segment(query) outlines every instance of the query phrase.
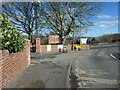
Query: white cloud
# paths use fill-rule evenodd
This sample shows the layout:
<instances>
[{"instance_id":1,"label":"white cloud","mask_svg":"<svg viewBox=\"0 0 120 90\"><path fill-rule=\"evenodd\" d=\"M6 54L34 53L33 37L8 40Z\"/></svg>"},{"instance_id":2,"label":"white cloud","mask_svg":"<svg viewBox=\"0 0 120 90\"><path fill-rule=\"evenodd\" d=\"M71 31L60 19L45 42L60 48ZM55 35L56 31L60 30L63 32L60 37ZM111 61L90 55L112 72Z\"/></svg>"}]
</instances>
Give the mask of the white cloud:
<instances>
[{"instance_id":1,"label":"white cloud","mask_svg":"<svg viewBox=\"0 0 120 90\"><path fill-rule=\"evenodd\" d=\"M118 25L118 21L117 20L115 21L101 21L94 24L100 29L107 29L115 26Z\"/></svg>"},{"instance_id":2,"label":"white cloud","mask_svg":"<svg viewBox=\"0 0 120 90\"><path fill-rule=\"evenodd\" d=\"M100 25L101 27L105 27L107 25Z\"/></svg>"},{"instance_id":3,"label":"white cloud","mask_svg":"<svg viewBox=\"0 0 120 90\"><path fill-rule=\"evenodd\" d=\"M106 29L110 27L109 25L98 25L98 28L101 29Z\"/></svg>"},{"instance_id":4,"label":"white cloud","mask_svg":"<svg viewBox=\"0 0 120 90\"><path fill-rule=\"evenodd\" d=\"M95 23L95 25L102 24L118 24L118 20L114 20L116 21L102 21Z\"/></svg>"},{"instance_id":5,"label":"white cloud","mask_svg":"<svg viewBox=\"0 0 120 90\"><path fill-rule=\"evenodd\" d=\"M114 16L106 15L98 15L97 17L101 19L106 18L118 18L118 16Z\"/></svg>"},{"instance_id":6,"label":"white cloud","mask_svg":"<svg viewBox=\"0 0 120 90\"><path fill-rule=\"evenodd\" d=\"M106 15L100 15L96 17L100 18L114 18L112 16Z\"/></svg>"}]
</instances>

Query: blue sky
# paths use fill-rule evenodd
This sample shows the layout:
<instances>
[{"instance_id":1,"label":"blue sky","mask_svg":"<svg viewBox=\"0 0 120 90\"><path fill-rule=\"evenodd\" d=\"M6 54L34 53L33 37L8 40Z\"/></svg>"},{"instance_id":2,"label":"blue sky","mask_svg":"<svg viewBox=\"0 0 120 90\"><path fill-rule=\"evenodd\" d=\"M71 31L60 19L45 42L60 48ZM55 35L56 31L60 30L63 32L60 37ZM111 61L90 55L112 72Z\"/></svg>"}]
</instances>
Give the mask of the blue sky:
<instances>
[{"instance_id":1,"label":"blue sky","mask_svg":"<svg viewBox=\"0 0 120 90\"><path fill-rule=\"evenodd\" d=\"M84 36L89 37L96 37L101 36L105 34L111 34L118 33L118 2L103 2L104 7L103 5L102 10L103 11L99 11L101 12L97 15L97 19L96 17L93 21L95 25L95 26L90 27L91 30L84 34Z\"/></svg>"},{"instance_id":2,"label":"blue sky","mask_svg":"<svg viewBox=\"0 0 120 90\"><path fill-rule=\"evenodd\" d=\"M91 30L86 33L85 36L92 37L97 37L105 34L109 34L118 33L118 2L103 2L104 7L102 7L102 11L98 14L96 19L93 20L93 21L95 25L96 26L91 27Z\"/></svg>"}]
</instances>

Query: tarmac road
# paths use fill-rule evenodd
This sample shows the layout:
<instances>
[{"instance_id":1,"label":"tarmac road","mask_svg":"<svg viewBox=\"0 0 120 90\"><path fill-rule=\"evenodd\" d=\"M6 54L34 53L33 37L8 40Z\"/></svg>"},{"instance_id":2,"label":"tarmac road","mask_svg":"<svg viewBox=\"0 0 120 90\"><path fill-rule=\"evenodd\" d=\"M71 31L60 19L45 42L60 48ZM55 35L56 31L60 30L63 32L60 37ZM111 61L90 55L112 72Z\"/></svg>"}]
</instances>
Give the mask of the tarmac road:
<instances>
[{"instance_id":1,"label":"tarmac road","mask_svg":"<svg viewBox=\"0 0 120 90\"><path fill-rule=\"evenodd\" d=\"M119 60L114 59L110 54L113 53L118 53L118 46L116 45L114 46L109 46L105 47L107 46L101 47L92 47L91 50L87 51L81 51L79 54L79 55L74 61L72 65L72 72L71 70L72 76L72 83L71 87L74 88L118 88L120 81L118 80L120 80L118 76Z\"/></svg>"},{"instance_id":2,"label":"tarmac road","mask_svg":"<svg viewBox=\"0 0 120 90\"><path fill-rule=\"evenodd\" d=\"M68 81L69 81L67 77L68 75L68 70L70 62L73 61L72 66L71 75L72 73L71 80L72 84L71 85L72 89L73 87L78 88L78 87L83 88L117 88L118 86L118 66L119 62L120 61L116 60L110 56L110 52L112 52L117 49L118 48L115 49L115 47L99 47L97 48L92 48L91 50L81 51L71 51L67 53L64 53L46 54L32 53L31 56L31 64L29 68L28 68L24 71L18 76L17 76L9 86L6 86L6 88L67 88ZM114 49L114 50L110 50L113 49Z\"/></svg>"},{"instance_id":3,"label":"tarmac road","mask_svg":"<svg viewBox=\"0 0 120 90\"><path fill-rule=\"evenodd\" d=\"M67 88L67 83L68 67L71 60L75 60L74 59L79 53L72 51L71 51L67 53L59 53L61 54L56 53L50 54L46 54L32 53L31 56L31 64L29 68L28 68L24 71L18 76L17 76L9 86L6 86L6 88Z\"/></svg>"}]
</instances>

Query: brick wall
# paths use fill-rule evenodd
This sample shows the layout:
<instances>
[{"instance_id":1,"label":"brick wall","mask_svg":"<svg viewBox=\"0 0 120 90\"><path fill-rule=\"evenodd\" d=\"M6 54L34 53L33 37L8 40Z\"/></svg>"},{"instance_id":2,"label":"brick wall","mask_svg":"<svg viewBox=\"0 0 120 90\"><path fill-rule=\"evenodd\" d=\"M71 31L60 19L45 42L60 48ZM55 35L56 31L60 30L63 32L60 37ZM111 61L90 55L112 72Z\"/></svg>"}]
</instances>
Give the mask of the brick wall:
<instances>
[{"instance_id":1,"label":"brick wall","mask_svg":"<svg viewBox=\"0 0 120 90\"><path fill-rule=\"evenodd\" d=\"M54 52L58 52L58 50L59 52L58 45L41 45L40 40L38 37L36 40L36 52L39 53ZM49 49L48 50L48 48L49 48Z\"/></svg>"},{"instance_id":2,"label":"brick wall","mask_svg":"<svg viewBox=\"0 0 120 90\"><path fill-rule=\"evenodd\" d=\"M16 75L17 75L27 67L29 66L30 62L30 41L26 41L25 49L23 51L10 54L8 50L0 50L0 88L2 88L9 84L13 79Z\"/></svg>"},{"instance_id":3,"label":"brick wall","mask_svg":"<svg viewBox=\"0 0 120 90\"><path fill-rule=\"evenodd\" d=\"M59 48L57 47L60 45L40 45L40 39L38 37L36 40L36 52L40 53L53 52L59 52ZM89 50L90 49L90 45L80 45L82 46L82 50ZM72 45L70 44L68 44L68 50L72 50ZM73 46L77 45L78 44L74 44ZM49 47L49 51L48 49Z\"/></svg>"},{"instance_id":4,"label":"brick wall","mask_svg":"<svg viewBox=\"0 0 120 90\"><path fill-rule=\"evenodd\" d=\"M89 50L90 49L90 45L80 45L82 46L82 50Z\"/></svg>"},{"instance_id":5,"label":"brick wall","mask_svg":"<svg viewBox=\"0 0 120 90\"><path fill-rule=\"evenodd\" d=\"M71 50L72 49L72 45L68 44L68 50Z\"/></svg>"},{"instance_id":6,"label":"brick wall","mask_svg":"<svg viewBox=\"0 0 120 90\"><path fill-rule=\"evenodd\" d=\"M68 50L72 50L72 44L68 44ZM73 46L77 45L78 44L74 44Z\"/></svg>"},{"instance_id":7,"label":"brick wall","mask_svg":"<svg viewBox=\"0 0 120 90\"><path fill-rule=\"evenodd\" d=\"M39 53L54 52L59 52L58 45L38 45L40 46L39 50L35 51ZM48 51L48 46L52 48Z\"/></svg>"},{"instance_id":8,"label":"brick wall","mask_svg":"<svg viewBox=\"0 0 120 90\"><path fill-rule=\"evenodd\" d=\"M51 51L54 52L59 52L58 45L51 45Z\"/></svg>"},{"instance_id":9,"label":"brick wall","mask_svg":"<svg viewBox=\"0 0 120 90\"><path fill-rule=\"evenodd\" d=\"M47 45L40 45L40 49L41 51L39 52L47 52Z\"/></svg>"},{"instance_id":10,"label":"brick wall","mask_svg":"<svg viewBox=\"0 0 120 90\"><path fill-rule=\"evenodd\" d=\"M41 49L40 45L41 43L40 42L40 38L37 38L36 41L36 52L40 53L41 52L40 47Z\"/></svg>"}]
</instances>

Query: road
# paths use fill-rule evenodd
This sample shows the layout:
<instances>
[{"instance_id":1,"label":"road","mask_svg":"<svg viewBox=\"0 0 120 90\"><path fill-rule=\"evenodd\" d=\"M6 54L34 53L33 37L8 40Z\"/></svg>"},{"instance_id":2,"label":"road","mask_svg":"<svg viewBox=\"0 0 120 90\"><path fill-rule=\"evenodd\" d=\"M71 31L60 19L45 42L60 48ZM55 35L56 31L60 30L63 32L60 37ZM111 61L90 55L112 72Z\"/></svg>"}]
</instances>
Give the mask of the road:
<instances>
[{"instance_id":1,"label":"road","mask_svg":"<svg viewBox=\"0 0 120 90\"><path fill-rule=\"evenodd\" d=\"M72 71L71 69L72 77L72 87L75 88L79 88L77 87L82 88L118 88L118 75L119 61L113 58L110 54L118 53L118 46L105 46L101 47L92 47L91 50L87 51L83 51L79 52L79 56L77 56L77 57L74 61L72 65Z\"/></svg>"},{"instance_id":2,"label":"road","mask_svg":"<svg viewBox=\"0 0 120 90\"><path fill-rule=\"evenodd\" d=\"M72 51L71 51L67 53L53 54L46 54L32 53L31 56L31 63L29 67L13 80L13 82L8 86L5 87L8 88L67 88L68 70L69 64L71 60L75 60L73 59L80 53L76 53Z\"/></svg>"},{"instance_id":3,"label":"road","mask_svg":"<svg viewBox=\"0 0 120 90\"><path fill-rule=\"evenodd\" d=\"M68 82L70 82L69 84L70 84L72 88L113 88L117 88L118 86L118 67L119 61L110 56L110 52L111 53L117 52L117 46L110 46L106 47L92 47L91 50L75 51L71 51L67 53L48 54L44 54L34 53L31 54L31 63L29 68L28 68L24 71L18 76L17 76L9 86L6 86L6 88L66 88L68 87ZM71 61L73 61L73 63L71 65L70 73L67 73L70 71L68 71L70 64ZM67 77L70 75L71 75L69 78Z\"/></svg>"}]
</instances>

